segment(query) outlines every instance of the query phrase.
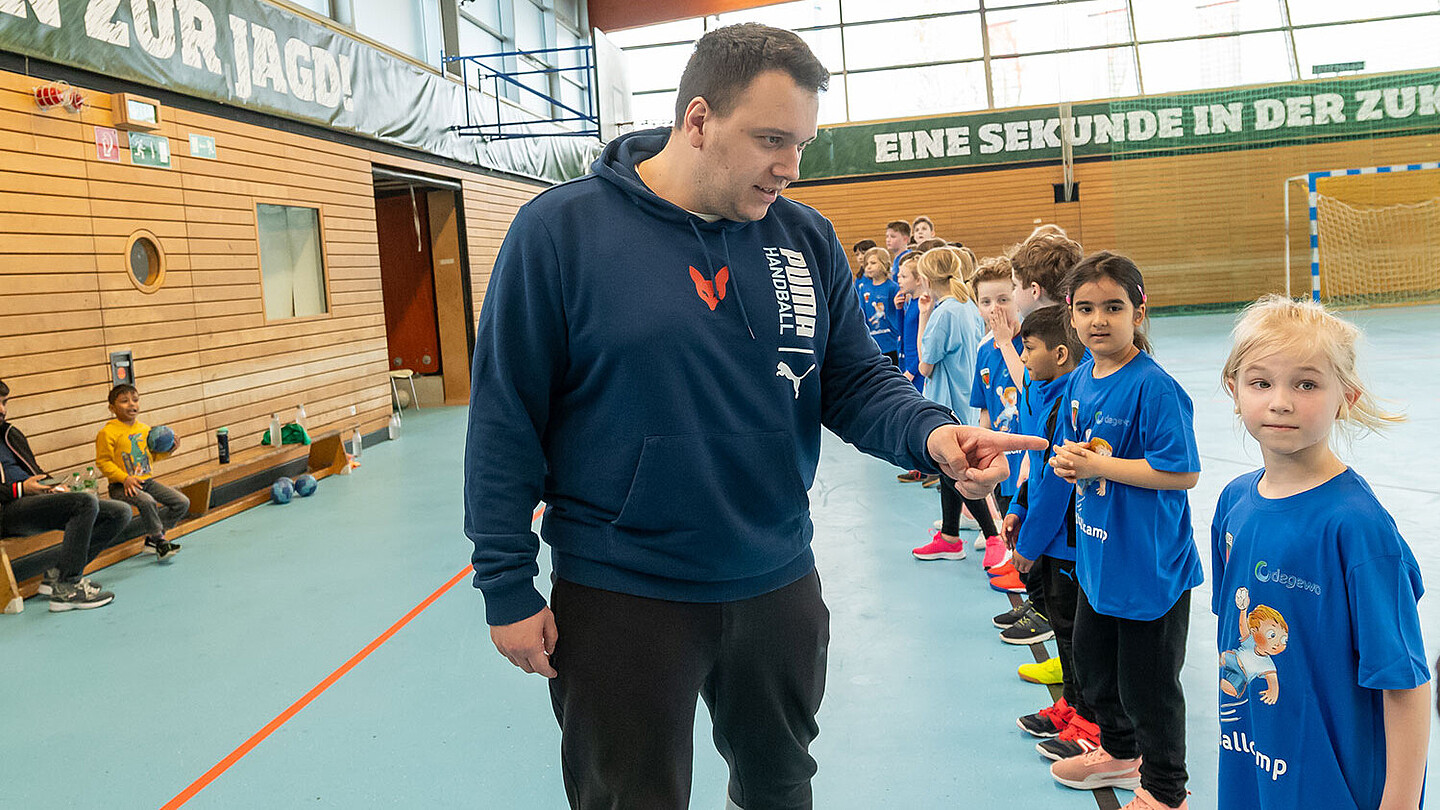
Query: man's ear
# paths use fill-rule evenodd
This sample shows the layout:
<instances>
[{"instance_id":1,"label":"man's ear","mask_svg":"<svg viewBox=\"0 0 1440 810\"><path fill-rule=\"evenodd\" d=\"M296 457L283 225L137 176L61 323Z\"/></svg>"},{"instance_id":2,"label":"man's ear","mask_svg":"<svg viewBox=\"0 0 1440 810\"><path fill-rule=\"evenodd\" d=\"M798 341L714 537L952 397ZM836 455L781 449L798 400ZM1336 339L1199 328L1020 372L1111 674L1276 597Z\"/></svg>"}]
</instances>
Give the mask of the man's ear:
<instances>
[{"instance_id":1,"label":"man's ear","mask_svg":"<svg viewBox=\"0 0 1440 810\"><path fill-rule=\"evenodd\" d=\"M689 144L695 148L700 148L703 144L704 127L712 113L707 101L702 96L696 96L687 105L682 123L682 129Z\"/></svg>"}]
</instances>

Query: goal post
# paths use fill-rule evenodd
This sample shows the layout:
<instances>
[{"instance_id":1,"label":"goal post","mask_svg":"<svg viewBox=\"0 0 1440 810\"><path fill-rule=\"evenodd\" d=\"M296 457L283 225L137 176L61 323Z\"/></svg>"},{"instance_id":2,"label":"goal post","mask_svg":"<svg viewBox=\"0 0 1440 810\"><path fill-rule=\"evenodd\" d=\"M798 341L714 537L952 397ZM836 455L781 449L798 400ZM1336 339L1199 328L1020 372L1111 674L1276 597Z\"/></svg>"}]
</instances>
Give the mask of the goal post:
<instances>
[{"instance_id":1,"label":"goal post","mask_svg":"<svg viewBox=\"0 0 1440 810\"><path fill-rule=\"evenodd\" d=\"M1440 161L1397 165L1318 171L1286 179L1285 188L1286 257L1286 294L1290 294L1291 225L1290 184L1305 182L1309 232L1311 298L1340 306L1382 305L1440 300Z\"/></svg>"}]
</instances>

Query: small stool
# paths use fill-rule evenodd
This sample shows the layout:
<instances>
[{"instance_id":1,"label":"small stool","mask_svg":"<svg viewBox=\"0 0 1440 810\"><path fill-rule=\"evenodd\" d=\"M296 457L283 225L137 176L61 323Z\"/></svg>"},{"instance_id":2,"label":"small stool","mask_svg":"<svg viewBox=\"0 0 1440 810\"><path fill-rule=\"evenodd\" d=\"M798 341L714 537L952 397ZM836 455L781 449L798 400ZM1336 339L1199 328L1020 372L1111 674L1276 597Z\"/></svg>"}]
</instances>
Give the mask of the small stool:
<instances>
[{"instance_id":1,"label":"small stool","mask_svg":"<svg viewBox=\"0 0 1440 810\"><path fill-rule=\"evenodd\" d=\"M410 369L398 369L389 372L389 379L396 408L396 412L400 414L403 421L403 407L400 402L397 384L397 379L407 380L412 394L412 401L418 410L420 408L413 378L415 373Z\"/></svg>"}]
</instances>

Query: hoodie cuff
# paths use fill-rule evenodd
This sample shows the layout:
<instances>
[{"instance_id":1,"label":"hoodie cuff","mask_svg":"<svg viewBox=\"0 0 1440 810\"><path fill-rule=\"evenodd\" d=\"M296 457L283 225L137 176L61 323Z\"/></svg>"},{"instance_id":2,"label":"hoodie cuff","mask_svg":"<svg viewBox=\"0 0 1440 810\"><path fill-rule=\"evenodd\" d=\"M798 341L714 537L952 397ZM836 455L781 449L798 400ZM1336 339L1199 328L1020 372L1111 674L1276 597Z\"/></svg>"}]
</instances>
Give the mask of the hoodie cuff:
<instances>
[{"instance_id":1,"label":"hoodie cuff","mask_svg":"<svg viewBox=\"0 0 1440 810\"><path fill-rule=\"evenodd\" d=\"M934 430L945 426L962 424L947 410L938 407L925 410L916 420L917 427L914 435L918 437L918 449L913 448L916 462L913 468L927 474L936 474L940 472L939 467L928 452L928 438Z\"/></svg>"},{"instance_id":2,"label":"hoodie cuff","mask_svg":"<svg viewBox=\"0 0 1440 810\"><path fill-rule=\"evenodd\" d=\"M528 578L521 581L499 586L483 589L482 593L485 601L487 625L500 626L511 624L531 617L546 607L546 601Z\"/></svg>"}]
</instances>

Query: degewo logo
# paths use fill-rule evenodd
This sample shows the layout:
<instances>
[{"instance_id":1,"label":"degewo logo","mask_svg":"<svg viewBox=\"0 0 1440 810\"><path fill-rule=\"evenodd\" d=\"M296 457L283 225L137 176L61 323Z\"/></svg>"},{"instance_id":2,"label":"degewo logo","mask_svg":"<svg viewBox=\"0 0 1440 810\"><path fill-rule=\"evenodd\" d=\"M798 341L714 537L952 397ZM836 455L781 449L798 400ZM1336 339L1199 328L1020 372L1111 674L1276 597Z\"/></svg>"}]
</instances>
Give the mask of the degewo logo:
<instances>
[{"instance_id":1,"label":"degewo logo","mask_svg":"<svg viewBox=\"0 0 1440 810\"><path fill-rule=\"evenodd\" d=\"M1319 596L1323 591L1318 584L1281 570L1278 566L1272 568L1267 561L1262 560L1257 562L1254 571L1255 578L1261 583L1273 583L1289 589L1297 589L1307 591Z\"/></svg>"}]
</instances>

